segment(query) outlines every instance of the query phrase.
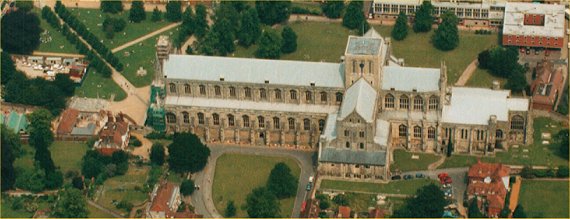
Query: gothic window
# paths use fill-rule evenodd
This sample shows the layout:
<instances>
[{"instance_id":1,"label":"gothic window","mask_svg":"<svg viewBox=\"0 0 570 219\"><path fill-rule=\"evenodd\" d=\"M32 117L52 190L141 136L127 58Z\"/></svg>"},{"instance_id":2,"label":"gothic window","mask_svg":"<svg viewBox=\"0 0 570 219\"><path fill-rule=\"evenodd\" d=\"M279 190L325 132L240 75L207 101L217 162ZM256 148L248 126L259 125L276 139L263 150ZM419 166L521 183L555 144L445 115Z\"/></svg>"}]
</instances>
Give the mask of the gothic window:
<instances>
[{"instance_id":1,"label":"gothic window","mask_svg":"<svg viewBox=\"0 0 570 219\"><path fill-rule=\"evenodd\" d=\"M348 142L346 142L345 146L346 144L346 148L350 148L350 143Z\"/></svg>"},{"instance_id":2,"label":"gothic window","mask_svg":"<svg viewBox=\"0 0 570 219\"><path fill-rule=\"evenodd\" d=\"M406 126L402 124L402 125L399 126L399 136L402 137L406 137L407 135L407 126Z\"/></svg>"},{"instance_id":3,"label":"gothic window","mask_svg":"<svg viewBox=\"0 0 570 219\"><path fill-rule=\"evenodd\" d=\"M262 88L259 90L260 94L260 99L267 99L267 97L266 90L263 88Z\"/></svg>"},{"instance_id":4,"label":"gothic window","mask_svg":"<svg viewBox=\"0 0 570 219\"><path fill-rule=\"evenodd\" d=\"M176 85L174 83L170 83L169 86L170 93L176 93Z\"/></svg>"},{"instance_id":5,"label":"gothic window","mask_svg":"<svg viewBox=\"0 0 570 219\"><path fill-rule=\"evenodd\" d=\"M502 130L498 129L496 131L496 139L502 139L503 138L503 134Z\"/></svg>"},{"instance_id":6,"label":"gothic window","mask_svg":"<svg viewBox=\"0 0 570 219\"><path fill-rule=\"evenodd\" d=\"M364 143L360 143L359 145L360 149L364 149Z\"/></svg>"},{"instance_id":7,"label":"gothic window","mask_svg":"<svg viewBox=\"0 0 570 219\"><path fill-rule=\"evenodd\" d=\"M233 115L232 114L228 114L227 116L228 120L228 125L233 127L234 125L235 127L235 119Z\"/></svg>"},{"instance_id":8,"label":"gothic window","mask_svg":"<svg viewBox=\"0 0 570 219\"><path fill-rule=\"evenodd\" d=\"M362 131L359 132L359 137L362 138L366 137L365 136L365 133Z\"/></svg>"},{"instance_id":9,"label":"gothic window","mask_svg":"<svg viewBox=\"0 0 570 219\"><path fill-rule=\"evenodd\" d=\"M344 136L347 137L350 135L350 131L349 130L345 130L344 132Z\"/></svg>"},{"instance_id":10,"label":"gothic window","mask_svg":"<svg viewBox=\"0 0 570 219\"><path fill-rule=\"evenodd\" d=\"M200 124L204 124L205 123L204 118L204 114L202 113L198 113L197 115L198 119L198 123Z\"/></svg>"},{"instance_id":11,"label":"gothic window","mask_svg":"<svg viewBox=\"0 0 570 219\"><path fill-rule=\"evenodd\" d=\"M243 117L242 115L243 125L245 127L250 127L250 123L249 116L245 115Z\"/></svg>"},{"instance_id":12,"label":"gothic window","mask_svg":"<svg viewBox=\"0 0 570 219\"><path fill-rule=\"evenodd\" d=\"M325 92L321 92L320 94L321 102L327 102L327 93Z\"/></svg>"},{"instance_id":13,"label":"gothic window","mask_svg":"<svg viewBox=\"0 0 570 219\"><path fill-rule=\"evenodd\" d=\"M184 87L185 92L186 94L190 94L191 92L191 88L189 84L185 84Z\"/></svg>"},{"instance_id":14,"label":"gothic window","mask_svg":"<svg viewBox=\"0 0 570 219\"><path fill-rule=\"evenodd\" d=\"M280 129L280 119L277 117L273 117L273 125L275 129Z\"/></svg>"},{"instance_id":15,"label":"gothic window","mask_svg":"<svg viewBox=\"0 0 570 219\"><path fill-rule=\"evenodd\" d=\"M289 129L292 130L296 129L295 128L295 119L291 118L288 118Z\"/></svg>"},{"instance_id":16,"label":"gothic window","mask_svg":"<svg viewBox=\"0 0 570 219\"><path fill-rule=\"evenodd\" d=\"M414 110L423 110L423 104L424 102L422 97L418 96L417 95L414 99Z\"/></svg>"},{"instance_id":17,"label":"gothic window","mask_svg":"<svg viewBox=\"0 0 570 219\"><path fill-rule=\"evenodd\" d=\"M485 134L486 133L482 130L477 130L477 140L484 140Z\"/></svg>"},{"instance_id":18,"label":"gothic window","mask_svg":"<svg viewBox=\"0 0 570 219\"><path fill-rule=\"evenodd\" d=\"M406 95L402 95L400 98L400 108L403 109L409 109L409 99Z\"/></svg>"},{"instance_id":19,"label":"gothic window","mask_svg":"<svg viewBox=\"0 0 570 219\"><path fill-rule=\"evenodd\" d=\"M336 95L336 102L338 103L342 102L343 96L344 95L340 92L337 92Z\"/></svg>"},{"instance_id":20,"label":"gothic window","mask_svg":"<svg viewBox=\"0 0 570 219\"><path fill-rule=\"evenodd\" d=\"M275 91L275 99L281 100L280 99L282 98L281 91L282 90L276 89L275 89L274 93Z\"/></svg>"},{"instance_id":21,"label":"gothic window","mask_svg":"<svg viewBox=\"0 0 570 219\"><path fill-rule=\"evenodd\" d=\"M176 123L176 115L172 113L168 113L166 114L167 122L168 123Z\"/></svg>"},{"instance_id":22,"label":"gothic window","mask_svg":"<svg viewBox=\"0 0 570 219\"><path fill-rule=\"evenodd\" d=\"M387 94L385 97L385 108L394 108L394 96L390 94Z\"/></svg>"},{"instance_id":23,"label":"gothic window","mask_svg":"<svg viewBox=\"0 0 570 219\"><path fill-rule=\"evenodd\" d=\"M200 95L206 95L206 87L203 85L199 85Z\"/></svg>"},{"instance_id":24,"label":"gothic window","mask_svg":"<svg viewBox=\"0 0 570 219\"><path fill-rule=\"evenodd\" d=\"M310 130L310 120L308 119L304 119L304 130Z\"/></svg>"},{"instance_id":25,"label":"gothic window","mask_svg":"<svg viewBox=\"0 0 570 219\"><path fill-rule=\"evenodd\" d=\"M373 70L372 65L373 65L372 61L369 61L368 72L370 74L372 74L372 68Z\"/></svg>"},{"instance_id":26,"label":"gothic window","mask_svg":"<svg viewBox=\"0 0 570 219\"><path fill-rule=\"evenodd\" d=\"M321 133L324 129L325 124L325 120L322 119L318 121L319 126L319 130Z\"/></svg>"},{"instance_id":27,"label":"gothic window","mask_svg":"<svg viewBox=\"0 0 570 219\"><path fill-rule=\"evenodd\" d=\"M183 117L183 121L186 125L187 124L190 122L189 117L189 116L188 112L182 112Z\"/></svg>"},{"instance_id":28,"label":"gothic window","mask_svg":"<svg viewBox=\"0 0 570 219\"><path fill-rule=\"evenodd\" d=\"M415 138L421 138L422 136L422 128L418 126L416 126L412 129L414 130L414 134L413 134Z\"/></svg>"},{"instance_id":29,"label":"gothic window","mask_svg":"<svg viewBox=\"0 0 570 219\"><path fill-rule=\"evenodd\" d=\"M296 100L297 98L297 92L295 90L291 90L290 93L290 99L292 100Z\"/></svg>"},{"instance_id":30,"label":"gothic window","mask_svg":"<svg viewBox=\"0 0 570 219\"><path fill-rule=\"evenodd\" d=\"M214 87L215 93L216 96L221 96L221 90L220 86L216 86Z\"/></svg>"},{"instance_id":31,"label":"gothic window","mask_svg":"<svg viewBox=\"0 0 570 219\"><path fill-rule=\"evenodd\" d=\"M220 124L219 115L215 113L213 115L212 113L213 121L213 125L218 125Z\"/></svg>"},{"instance_id":32,"label":"gothic window","mask_svg":"<svg viewBox=\"0 0 570 219\"><path fill-rule=\"evenodd\" d=\"M250 98L252 97L251 92L251 88L247 87L245 87L244 90L245 96L246 98Z\"/></svg>"},{"instance_id":33,"label":"gothic window","mask_svg":"<svg viewBox=\"0 0 570 219\"><path fill-rule=\"evenodd\" d=\"M311 91L307 91L305 92L306 96L306 101L311 101L312 99L312 92Z\"/></svg>"},{"instance_id":34,"label":"gothic window","mask_svg":"<svg viewBox=\"0 0 570 219\"><path fill-rule=\"evenodd\" d=\"M524 130L524 118L522 116L516 115L511 118L511 130Z\"/></svg>"},{"instance_id":35,"label":"gothic window","mask_svg":"<svg viewBox=\"0 0 570 219\"><path fill-rule=\"evenodd\" d=\"M428 130L428 139L435 139L436 129L433 127L429 127Z\"/></svg>"},{"instance_id":36,"label":"gothic window","mask_svg":"<svg viewBox=\"0 0 570 219\"><path fill-rule=\"evenodd\" d=\"M263 116L258 116L258 123L260 128L264 128L265 126L265 121Z\"/></svg>"},{"instance_id":37,"label":"gothic window","mask_svg":"<svg viewBox=\"0 0 570 219\"><path fill-rule=\"evenodd\" d=\"M468 137L468 130L466 129L462 129L461 132L461 139L467 139Z\"/></svg>"},{"instance_id":38,"label":"gothic window","mask_svg":"<svg viewBox=\"0 0 570 219\"><path fill-rule=\"evenodd\" d=\"M436 110L438 109L439 101L438 97L434 96L431 96L429 99L429 110Z\"/></svg>"},{"instance_id":39,"label":"gothic window","mask_svg":"<svg viewBox=\"0 0 570 219\"><path fill-rule=\"evenodd\" d=\"M236 91L235 87L229 87L229 92L231 97L236 97Z\"/></svg>"}]
</instances>

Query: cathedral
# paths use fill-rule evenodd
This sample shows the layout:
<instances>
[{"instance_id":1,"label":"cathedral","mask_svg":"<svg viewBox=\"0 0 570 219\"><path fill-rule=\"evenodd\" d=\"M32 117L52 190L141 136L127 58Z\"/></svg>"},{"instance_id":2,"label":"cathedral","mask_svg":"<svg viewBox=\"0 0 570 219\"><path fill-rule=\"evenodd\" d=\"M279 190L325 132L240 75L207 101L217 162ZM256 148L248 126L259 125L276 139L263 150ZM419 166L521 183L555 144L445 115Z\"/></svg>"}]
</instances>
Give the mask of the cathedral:
<instances>
[{"instance_id":1,"label":"cathedral","mask_svg":"<svg viewBox=\"0 0 570 219\"><path fill-rule=\"evenodd\" d=\"M344 55L339 63L274 60L170 54L169 50L161 47L164 43L157 44L157 82L167 90L160 104L165 108L166 132L191 131L208 143L263 146L318 151L318 174L332 178L368 181L387 181L390 177L389 165L393 160L390 152L396 148L429 153L446 153L451 141L453 153L487 156L493 156L496 150L507 150L510 145L532 143L532 128L528 98L512 97L510 91L501 89L498 83L489 88L452 87L447 84L446 67L443 61L440 68L421 68L405 66L404 61L391 54L391 41L372 29L362 36L349 36Z\"/></svg>"}]
</instances>

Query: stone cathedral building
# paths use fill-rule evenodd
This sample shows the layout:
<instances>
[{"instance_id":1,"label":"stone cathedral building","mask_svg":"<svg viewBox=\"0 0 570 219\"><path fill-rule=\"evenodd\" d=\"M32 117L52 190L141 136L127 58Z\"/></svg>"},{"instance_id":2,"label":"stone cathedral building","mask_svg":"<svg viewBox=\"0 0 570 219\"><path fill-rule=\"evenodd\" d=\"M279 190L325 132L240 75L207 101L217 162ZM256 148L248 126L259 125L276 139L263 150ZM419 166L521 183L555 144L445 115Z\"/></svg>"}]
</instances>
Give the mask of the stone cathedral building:
<instances>
[{"instance_id":1,"label":"stone cathedral building","mask_svg":"<svg viewBox=\"0 0 570 219\"><path fill-rule=\"evenodd\" d=\"M393 148L401 147L411 151L445 153L449 140L453 142L453 152L482 155L493 155L496 150L507 150L509 145L530 143L532 135L528 98L512 98L509 90L500 90L498 83L489 88L448 87L445 63L439 68L420 68L404 66L404 61L391 55L391 39L380 36L373 28L363 36L349 36L344 55L339 63L292 61L165 54L165 49L157 48L159 78L166 90L166 96L162 102L166 112L166 128L168 132L190 131L201 137L205 142L212 143L257 145L271 147L285 147L318 151L318 171L321 176L355 179L370 181L385 181L389 179L389 166L393 159L390 153Z\"/></svg>"}]
</instances>

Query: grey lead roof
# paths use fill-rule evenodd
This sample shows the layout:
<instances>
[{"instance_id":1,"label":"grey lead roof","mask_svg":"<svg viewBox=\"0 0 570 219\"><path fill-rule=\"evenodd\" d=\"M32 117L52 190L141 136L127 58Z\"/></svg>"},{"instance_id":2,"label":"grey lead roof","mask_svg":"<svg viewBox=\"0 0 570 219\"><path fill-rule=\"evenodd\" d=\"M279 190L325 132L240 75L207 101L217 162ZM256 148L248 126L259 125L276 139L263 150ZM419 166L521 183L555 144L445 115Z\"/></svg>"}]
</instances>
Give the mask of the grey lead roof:
<instances>
[{"instance_id":1,"label":"grey lead roof","mask_svg":"<svg viewBox=\"0 0 570 219\"><path fill-rule=\"evenodd\" d=\"M360 115L364 119L368 122L372 122L374 117L375 106L377 95L376 90L363 78L361 78L350 87L347 90L343 99L342 104L340 109L339 118L341 120L345 118L354 111Z\"/></svg>"},{"instance_id":2,"label":"grey lead roof","mask_svg":"<svg viewBox=\"0 0 570 219\"><path fill-rule=\"evenodd\" d=\"M344 71L341 65L336 63L313 62L293 61L240 58L216 57L208 56L186 55L170 55L164 66L164 76L170 79L179 79L209 81L220 81L220 78L227 82L234 82L264 84L266 80L271 84L302 86L310 86L314 82L316 87L323 87L344 88Z\"/></svg>"},{"instance_id":3,"label":"grey lead roof","mask_svg":"<svg viewBox=\"0 0 570 219\"><path fill-rule=\"evenodd\" d=\"M355 151L344 149L338 149L328 147L330 148L323 148L321 152L321 156L319 161L323 162L344 163L358 164L369 165L379 165L384 166L386 163L386 151Z\"/></svg>"},{"instance_id":4,"label":"grey lead roof","mask_svg":"<svg viewBox=\"0 0 570 219\"><path fill-rule=\"evenodd\" d=\"M407 91L411 92L415 89L417 92L422 92L439 91L440 69L436 68L424 68L412 67L390 66L386 66L383 73L382 90L389 90L394 89L398 91Z\"/></svg>"},{"instance_id":5,"label":"grey lead roof","mask_svg":"<svg viewBox=\"0 0 570 219\"><path fill-rule=\"evenodd\" d=\"M348 43L346 50L346 54L359 55L378 55L383 42L383 38L372 28L366 32L362 37L358 36L349 36Z\"/></svg>"}]
</instances>

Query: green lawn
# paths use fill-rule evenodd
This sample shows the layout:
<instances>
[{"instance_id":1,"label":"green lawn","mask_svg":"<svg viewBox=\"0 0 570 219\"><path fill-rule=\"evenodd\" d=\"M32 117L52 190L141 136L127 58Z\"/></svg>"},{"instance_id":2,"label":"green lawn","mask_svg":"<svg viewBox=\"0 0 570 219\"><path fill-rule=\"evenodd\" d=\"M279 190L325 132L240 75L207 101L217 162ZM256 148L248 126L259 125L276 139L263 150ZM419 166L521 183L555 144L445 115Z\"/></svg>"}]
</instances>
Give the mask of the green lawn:
<instances>
[{"instance_id":1,"label":"green lawn","mask_svg":"<svg viewBox=\"0 0 570 219\"><path fill-rule=\"evenodd\" d=\"M71 13L77 16L77 18L85 24L89 31L96 35L101 40L103 40L104 44L110 49L117 47L161 28L169 24L170 23L165 21L155 22L150 21L153 12L147 12L147 19L139 23L130 23L128 19L129 11L124 11L116 15L109 14L101 12L99 9L93 9L77 8L69 7ZM126 28L121 32L115 33L114 39L107 39L103 30L102 24L106 16L123 18L127 23ZM127 33L124 36L123 33Z\"/></svg>"},{"instance_id":2,"label":"green lawn","mask_svg":"<svg viewBox=\"0 0 570 219\"><path fill-rule=\"evenodd\" d=\"M437 183L437 181L428 179L415 179L413 180L407 180L395 181L388 183L379 183L359 182L355 182L335 180L323 180L319 189L327 189L347 191L360 192L380 193L395 194L400 194L411 195L415 194L417 189L431 183Z\"/></svg>"},{"instance_id":3,"label":"green lawn","mask_svg":"<svg viewBox=\"0 0 570 219\"><path fill-rule=\"evenodd\" d=\"M429 164L436 162L440 157L434 154L424 153L414 153L399 149L394 151L394 163L390 167L391 170L394 171L398 170L403 172L419 170L427 170ZM419 156L419 159L412 159L413 155Z\"/></svg>"},{"instance_id":4,"label":"green lawn","mask_svg":"<svg viewBox=\"0 0 570 219\"><path fill-rule=\"evenodd\" d=\"M88 216L90 218L113 218L114 216L100 210L90 205L87 205L89 213Z\"/></svg>"},{"instance_id":5,"label":"green lawn","mask_svg":"<svg viewBox=\"0 0 570 219\"><path fill-rule=\"evenodd\" d=\"M534 144L526 146L520 144L518 148L512 148L507 152L497 152L495 157L482 157L480 161L489 162L498 162L515 165L530 165L551 166L568 165L568 161L560 156L559 150L560 144L551 140L551 144L547 145L542 145L541 134L543 132L547 132L551 133L553 137L563 128L561 123L552 120L544 117L535 118L533 125L534 129ZM477 157L462 155L453 155L452 157L446 158L446 162L437 168L443 168L462 167L469 166L477 162ZM528 150L528 153L523 151ZM557 127L550 127L553 125Z\"/></svg>"},{"instance_id":6,"label":"green lawn","mask_svg":"<svg viewBox=\"0 0 570 219\"><path fill-rule=\"evenodd\" d=\"M22 152L21 156L16 159L14 163L14 167L18 169L25 170L30 170L30 171L34 169L34 157L35 149L30 146L29 144L22 144L21 146Z\"/></svg>"},{"instance_id":7,"label":"green lawn","mask_svg":"<svg viewBox=\"0 0 570 219\"><path fill-rule=\"evenodd\" d=\"M49 148L51 155L56 167L60 167L63 173L72 170L76 171L80 171L81 167L81 159L88 149L88 148L84 142L55 141ZM27 144L22 144L23 155L15 160L15 167L29 170L33 169L34 165L34 157L35 149Z\"/></svg>"},{"instance_id":8,"label":"green lawn","mask_svg":"<svg viewBox=\"0 0 570 219\"><path fill-rule=\"evenodd\" d=\"M155 53L156 51L155 46L160 35L156 36L148 39L119 51L115 54L124 65L124 69L121 73L136 87L141 87L145 86L150 85L154 77L155 69L155 60L156 58ZM168 31L162 34L169 35L171 40L173 37L178 35L179 28L175 28ZM137 76L137 70L141 67L147 71L147 74L144 76ZM128 52L128 55L125 53Z\"/></svg>"},{"instance_id":9,"label":"green lawn","mask_svg":"<svg viewBox=\"0 0 570 219\"><path fill-rule=\"evenodd\" d=\"M37 51L43 52L66 53L70 53L75 54L79 53L75 46L69 42L61 32L53 28L45 19L41 18L41 14L40 10L34 9L35 13L37 14L41 21L40 25L43 30L47 30L49 34L45 35L51 37L51 41L47 43L41 43Z\"/></svg>"},{"instance_id":10,"label":"green lawn","mask_svg":"<svg viewBox=\"0 0 570 219\"><path fill-rule=\"evenodd\" d=\"M90 68L82 83L80 87L76 88L75 95L81 97L95 98L108 99L114 94L114 101L119 101L124 100L127 96L126 92L110 78L106 78L96 72L94 69Z\"/></svg>"},{"instance_id":11,"label":"green lawn","mask_svg":"<svg viewBox=\"0 0 570 219\"><path fill-rule=\"evenodd\" d=\"M150 169L148 166L138 167L130 164L128 172L125 175L113 177L106 180L103 186L104 192L103 190L102 195L97 202L101 205L114 211L119 212L126 214L127 212L122 209L117 209L113 203L114 201L118 202L124 200L131 203L136 206L142 203L148 198L148 194L144 193L145 192L135 190L135 186L143 187Z\"/></svg>"},{"instance_id":12,"label":"green lawn","mask_svg":"<svg viewBox=\"0 0 570 219\"><path fill-rule=\"evenodd\" d=\"M523 207L528 217L566 218L569 218L569 194L568 190L569 186L569 181L547 181L523 180L520 195L519 202Z\"/></svg>"},{"instance_id":13,"label":"green lawn","mask_svg":"<svg viewBox=\"0 0 570 219\"><path fill-rule=\"evenodd\" d=\"M466 86L477 87L481 87L490 88L492 85L493 80L498 80L500 83L501 87L504 87L505 83L506 83L507 79L499 77L494 76L489 73L488 70L477 68L477 69L473 74L470 79L470 80L467 81Z\"/></svg>"},{"instance_id":14,"label":"green lawn","mask_svg":"<svg viewBox=\"0 0 570 219\"><path fill-rule=\"evenodd\" d=\"M349 192L350 193L345 193L349 201L349 205L353 211L358 212L368 212L368 207L372 207L376 206L376 195L370 194L359 193L355 193Z\"/></svg>"},{"instance_id":15,"label":"green lawn","mask_svg":"<svg viewBox=\"0 0 570 219\"><path fill-rule=\"evenodd\" d=\"M300 167L294 159L286 157L277 157L235 154L224 154L217 159L216 167L212 191L215 206L222 215L225 210L228 201L233 200L237 208L237 213L236 217L246 217L248 216L245 208L241 208L246 205L246 196L255 188L265 186L270 172L276 163L284 162L290 167L294 176L299 177L300 173ZM281 208L281 216L288 217L291 215L295 197L280 200Z\"/></svg>"}]
</instances>

